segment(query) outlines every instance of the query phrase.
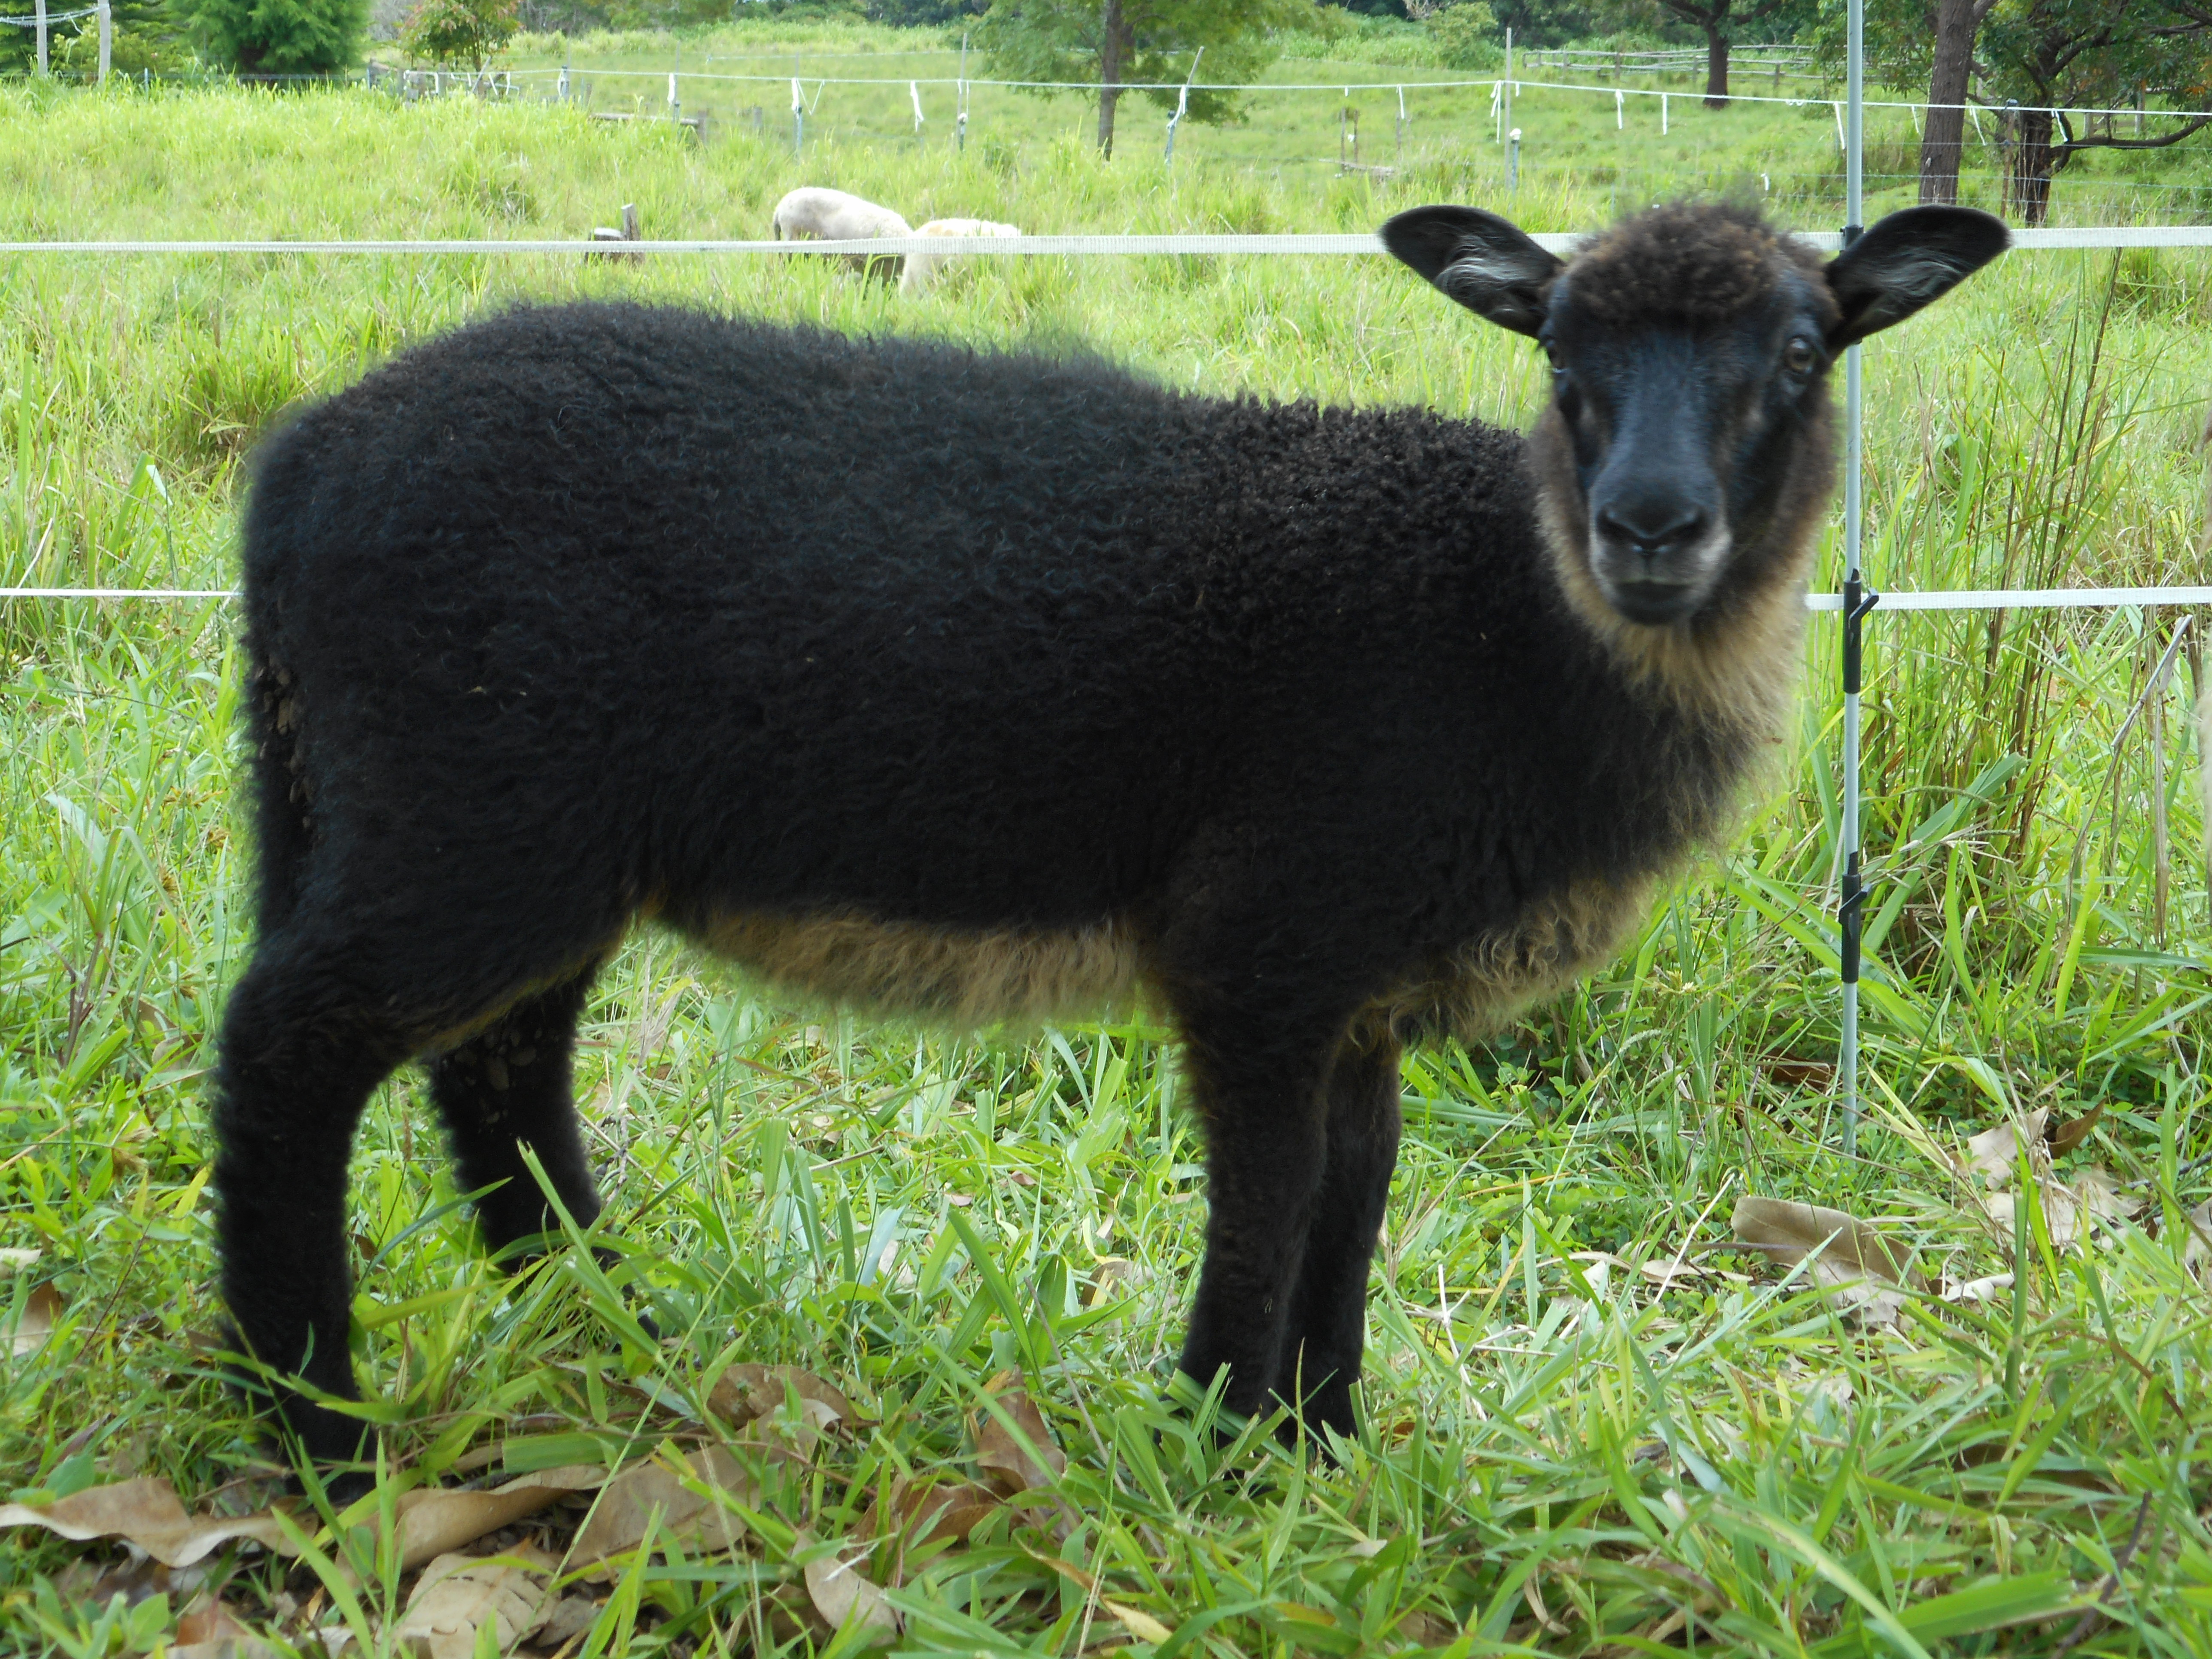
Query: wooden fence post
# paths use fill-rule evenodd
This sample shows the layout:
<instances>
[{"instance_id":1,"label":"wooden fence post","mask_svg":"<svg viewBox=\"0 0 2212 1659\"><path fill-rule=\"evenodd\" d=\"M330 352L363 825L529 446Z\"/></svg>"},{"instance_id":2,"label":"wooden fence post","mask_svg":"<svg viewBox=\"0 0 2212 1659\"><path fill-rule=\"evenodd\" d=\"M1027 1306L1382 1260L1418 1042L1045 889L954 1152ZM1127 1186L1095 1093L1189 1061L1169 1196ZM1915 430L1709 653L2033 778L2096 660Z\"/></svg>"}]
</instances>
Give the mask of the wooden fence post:
<instances>
[{"instance_id":1,"label":"wooden fence post","mask_svg":"<svg viewBox=\"0 0 2212 1659\"><path fill-rule=\"evenodd\" d=\"M36 65L38 76L44 77L49 74L48 32L46 0L35 0Z\"/></svg>"},{"instance_id":2,"label":"wooden fence post","mask_svg":"<svg viewBox=\"0 0 2212 1659\"><path fill-rule=\"evenodd\" d=\"M98 0L99 52L98 57L98 82L103 88L111 72L112 34L112 0Z\"/></svg>"}]
</instances>

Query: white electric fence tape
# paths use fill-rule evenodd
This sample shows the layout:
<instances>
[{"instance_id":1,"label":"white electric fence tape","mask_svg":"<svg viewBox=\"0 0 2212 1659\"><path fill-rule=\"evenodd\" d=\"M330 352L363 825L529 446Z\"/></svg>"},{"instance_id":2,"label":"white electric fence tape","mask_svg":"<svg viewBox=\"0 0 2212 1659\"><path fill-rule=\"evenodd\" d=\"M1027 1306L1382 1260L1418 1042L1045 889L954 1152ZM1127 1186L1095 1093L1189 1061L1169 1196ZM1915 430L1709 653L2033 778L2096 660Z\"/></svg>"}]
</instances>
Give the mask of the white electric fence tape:
<instances>
[{"instance_id":1,"label":"white electric fence tape","mask_svg":"<svg viewBox=\"0 0 2212 1659\"><path fill-rule=\"evenodd\" d=\"M2212 605L2212 586L2032 590L1956 590L1881 593L1880 611L1942 611L2027 608L2110 609L2133 606ZM0 586L0 599L132 599L172 601L237 599L240 593L235 589ZM1806 609L1816 612L1840 611L1843 596L1836 593L1807 593Z\"/></svg>"},{"instance_id":2,"label":"white electric fence tape","mask_svg":"<svg viewBox=\"0 0 2212 1659\"><path fill-rule=\"evenodd\" d=\"M262 255L293 253L398 255L759 253L789 256L831 255L967 254L978 256L1247 254L1321 256L1380 255L1387 252L1373 233L1211 235L1206 234L1025 235L1002 238L896 237L836 240L664 240L623 241L512 239L396 240L313 240L0 241L0 254L70 253L85 255ZM2023 250L2212 246L2212 225L2017 229L2012 232L2013 246ZM1589 234L1541 233L1531 238L1553 253L1568 253ZM1801 240L1817 251L1837 251L1838 232L1795 232Z\"/></svg>"}]
</instances>

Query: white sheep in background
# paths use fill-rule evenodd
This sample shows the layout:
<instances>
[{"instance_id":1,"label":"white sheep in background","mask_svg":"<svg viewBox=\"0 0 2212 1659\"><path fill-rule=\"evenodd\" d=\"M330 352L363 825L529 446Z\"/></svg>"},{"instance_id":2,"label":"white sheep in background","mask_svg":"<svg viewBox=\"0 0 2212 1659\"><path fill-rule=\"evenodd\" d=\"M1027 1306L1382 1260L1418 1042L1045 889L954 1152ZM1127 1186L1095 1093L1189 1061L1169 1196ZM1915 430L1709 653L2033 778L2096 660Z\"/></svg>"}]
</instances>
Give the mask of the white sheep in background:
<instances>
[{"instance_id":1,"label":"white sheep in background","mask_svg":"<svg viewBox=\"0 0 2212 1659\"><path fill-rule=\"evenodd\" d=\"M974 218L948 218L928 221L913 234L921 236L959 237L1017 237L1022 234L1016 226ZM957 256L948 253L922 253L908 256L899 284L902 293L918 293L927 289L942 267Z\"/></svg>"},{"instance_id":2,"label":"white sheep in background","mask_svg":"<svg viewBox=\"0 0 2212 1659\"><path fill-rule=\"evenodd\" d=\"M844 191L827 187L799 187L784 195L773 211L772 226L776 240L834 240L908 236L915 234L902 216L896 211ZM866 270L881 258L896 267L900 262L896 256L847 256L853 268Z\"/></svg>"}]
</instances>

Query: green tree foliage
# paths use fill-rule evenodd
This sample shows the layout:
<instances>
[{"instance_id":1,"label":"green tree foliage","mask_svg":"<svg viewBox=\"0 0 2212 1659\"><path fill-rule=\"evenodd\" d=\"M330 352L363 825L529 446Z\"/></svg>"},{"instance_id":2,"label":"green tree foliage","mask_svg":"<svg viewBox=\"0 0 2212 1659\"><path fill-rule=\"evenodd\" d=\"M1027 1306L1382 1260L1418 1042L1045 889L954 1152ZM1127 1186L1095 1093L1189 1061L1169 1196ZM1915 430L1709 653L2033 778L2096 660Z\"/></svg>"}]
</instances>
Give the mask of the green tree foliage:
<instances>
[{"instance_id":1,"label":"green tree foliage","mask_svg":"<svg viewBox=\"0 0 2212 1659\"><path fill-rule=\"evenodd\" d=\"M477 72L502 50L519 27L519 0L420 0L402 23L398 40L408 58L417 62L461 66Z\"/></svg>"},{"instance_id":2,"label":"green tree foliage","mask_svg":"<svg viewBox=\"0 0 2212 1659\"><path fill-rule=\"evenodd\" d=\"M2159 149L2179 143L2208 125L2205 118L2145 124L2140 137L2130 117L2069 117L2069 109L2128 106L2153 94L2179 108L2203 108L2212 87L2212 5L2168 0L2002 0L1982 23L1977 56L1986 66L1980 91L1990 103L2014 100L2023 107L2008 117L2008 204L2024 224L2040 225L2046 216L2051 179L2088 149Z\"/></svg>"},{"instance_id":3,"label":"green tree foliage","mask_svg":"<svg viewBox=\"0 0 2212 1659\"><path fill-rule=\"evenodd\" d=\"M994 0L975 30L975 42L999 78L1036 82L1079 82L1098 87L1100 149L1111 154L1116 108L1124 88L1134 83L1179 82L1188 77L1201 51L1203 81L1217 84L1250 82L1279 55L1268 32L1306 21L1311 0ZM1192 90L1186 118L1210 124L1236 119L1239 107L1232 92ZM1164 108L1175 108L1179 94L1172 87L1153 85L1142 94Z\"/></svg>"},{"instance_id":4,"label":"green tree foliage","mask_svg":"<svg viewBox=\"0 0 2212 1659\"><path fill-rule=\"evenodd\" d=\"M191 52L174 39L175 28L164 0L112 0L112 73L136 76L148 67L157 76L185 66ZM55 74L74 79L97 74L97 20L88 16L68 23L53 25L49 31L49 67ZM35 33L30 27L0 27L0 75L30 74L36 69ZM9 2L0 11L13 15L30 15L33 6ZM76 0L49 0L50 14L76 9Z\"/></svg>"},{"instance_id":5,"label":"green tree foliage","mask_svg":"<svg viewBox=\"0 0 2212 1659\"><path fill-rule=\"evenodd\" d=\"M1487 0L1461 0L1427 9L1422 18L1425 28L1435 40L1445 65L1463 70L1486 70L1503 61L1498 21ZM1423 0L1413 0L1418 10Z\"/></svg>"},{"instance_id":6,"label":"green tree foliage","mask_svg":"<svg viewBox=\"0 0 2212 1659\"><path fill-rule=\"evenodd\" d=\"M1972 74L1966 100L1998 111L2008 216L2030 227L2045 222L2052 183L2076 157L2090 150L2159 149L2181 143L2211 123L2203 118L2159 118L2155 108L2203 109L2212 94L2212 0L1996 0L1971 9ZM1865 33L1871 77L1902 87L1929 85L1936 70L1940 0L1866 0ZM1824 0L1818 36L1823 58L1839 66L1845 26L1844 0ZM2076 114L2086 109L2131 108L2148 106L2145 118ZM1929 158L1923 145L1923 199L1945 199L1929 179ZM1930 90L1938 101L1950 101L1948 86Z\"/></svg>"},{"instance_id":7,"label":"green tree foliage","mask_svg":"<svg viewBox=\"0 0 2212 1659\"><path fill-rule=\"evenodd\" d=\"M358 60L368 21L369 0L177 0L176 9L195 46L210 63L244 74L284 75L331 73L347 69Z\"/></svg>"}]
</instances>

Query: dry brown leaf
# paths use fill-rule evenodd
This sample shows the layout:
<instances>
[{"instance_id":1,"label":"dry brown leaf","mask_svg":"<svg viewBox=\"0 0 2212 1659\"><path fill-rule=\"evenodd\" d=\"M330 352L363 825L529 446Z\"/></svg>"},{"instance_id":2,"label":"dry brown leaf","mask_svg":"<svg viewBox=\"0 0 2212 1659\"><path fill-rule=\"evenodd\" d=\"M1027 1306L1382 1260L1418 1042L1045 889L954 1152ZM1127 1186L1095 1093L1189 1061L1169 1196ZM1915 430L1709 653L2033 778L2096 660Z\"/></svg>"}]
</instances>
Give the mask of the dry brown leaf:
<instances>
[{"instance_id":1,"label":"dry brown leaf","mask_svg":"<svg viewBox=\"0 0 2212 1659\"><path fill-rule=\"evenodd\" d=\"M2047 1132L2050 1153L2054 1158L2062 1157L2074 1150L2094 1128L2105 1113L2105 1106L2100 1103L2081 1115L2064 1122L2050 1125Z\"/></svg>"},{"instance_id":2,"label":"dry brown leaf","mask_svg":"<svg viewBox=\"0 0 2212 1659\"><path fill-rule=\"evenodd\" d=\"M572 1595L562 1598L552 1607L533 1638L534 1646L556 1652L589 1632L600 1612L600 1605L584 1595Z\"/></svg>"},{"instance_id":3,"label":"dry brown leaf","mask_svg":"<svg viewBox=\"0 0 2212 1659\"><path fill-rule=\"evenodd\" d=\"M796 1366L761 1364L748 1362L732 1364L716 1379L707 1401L709 1409L735 1425L742 1426L784 1406L789 1394L819 1410L806 1414L826 1427L839 1423L849 1425L864 1419L842 1392L819 1377Z\"/></svg>"},{"instance_id":4,"label":"dry brown leaf","mask_svg":"<svg viewBox=\"0 0 2212 1659\"><path fill-rule=\"evenodd\" d=\"M1795 1089L1803 1088L1825 1092L1833 1083L1835 1069L1834 1062L1782 1056L1768 1056L1759 1062L1760 1067L1772 1082L1784 1088Z\"/></svg>"},{"instance_id":5,"label":"dry brown leaf","mask_svg":"<svg viewBox=\"0 0 2212 1659\"><path fill-rule=\"evenodd\" d=\"M1967 1168L1984 1176L1991 1188L2002 1188L2010 1182L2016 1167L2023 1139L2031 1150L2032 1160L2043 1152L2048 1108L2037 1108L2027 1114L2017 1124L2008 1121L1969 1138L1966 1144L1968 1155Z\"/></svg>"},{"instance_id":6,"label":"dry brown leaf","mask_svg":"<svg viewBox=\"0 0 2212 1659\"><path fill-rule=\"evenodd\" d=\"M781 1462L802 1464L810 1461L824 1437L839 1420L831 1407L814 1399L799 1399L794 1406L780 1401L773 1409L744 1424L736 1435L737 1439L760 1447L769 1457Z\"/></svg>"},{"instance_id":7,"label":"dry brown leaf","mask_svg":"<svg viewBox=\"0 0 2212 1659\"><path fill-rule=\"evenodd\" d=\"M1025 1392L1022 1371L1012 1370L994 1375L985 1385L985 1393L993 1398L1021 1434L1018 1437L995 1412L981 1406L970 1413L969 1427L976 1449L976 1461L987 1482L1004 1497L1053 1484L1066 1471L1066 1459L1037 1408Z\"/></svg>"},{"instance_id":8,"label":"dry brown leaf","mask_svg":"<svg viewBox=\"0 0 2212 1659\"><path fill-rule=\"evenodd\" d=\"M803 1571L809 1595L817 1613L836 1631L844 1630L849 1623L887 1638L897 1637L903 1623L882 1591L866 1576L864 1552L848 1562L841 1554L826 1553L806 1561Z\"/></svg>"},{"instance_id":9,"label":"dry brown leaf","mask_svg":"<svg viewBox=\"0 0 2212 1659\"><path fill-rule=\"evenodd\" d=\"M1102 1598L1101 1604L1133 1637L1157 1646L1170 1639L1173 1633L1164 1623L1150 1614L1107 1598Z\"/></svg>"},{"instance_id":10,"label":"dry brown leaf","mask_svg":"<svg viewBox=\"0 0 2212 1659\"><path fill-rule=\"evenodd\" d=\"M2046 1177L2038 1182L2038 1194L2052 1249L2063 1251L2082 1242L2093 1221L2114 1222L2129 1218L2141 1207L2140 1201L2126 1195L2100 1165L2081 1170L2071 1186ZM2008 1243L2014 1236L2018 1207L2016 1194L2000 1192L1984 1200L1984 1209Z\"/></svg>"},{"instance_id":11,"label":"dry brown leaf","mask_svg":"<svg viewBox=\"0 0 2212 1659\"><path fill-rule=\"evenodd\" d=\"M111 1537L124 1539L169 1567L181 1567L197 1562L231 1539L246 1538L286 1555L295 1553L269 1511L241 1517L194 1516L186 1512L167 1479L147 1477L88 1489L47 1504L0 1504L0 1526L38 1525L74 1541Z\"/></svg>"},{"instance_id":12,"label":"dry brown leaf","mask_svg":"<svg viewBox=\"0 0 2212 1659\"><path fill-rule=\"evenodd\" d=\"M2208 1200L2192 1209L2187 1216L2188 1236L2185 1243L2182 1260L2185 1271L2202 1277L2208 1265L2212 1265L2212 1200Z\"/></svg>"},{"instance_id":13,"label":"dry brown leaf","mask_svg":"<svg viewBox=\"0 0 2212 1659\"><path fill-rule=\"evenodd\" d=\"M1866 1325L1893 1323L1905 1297L1884 1285L1903 1285L1907 1280L1907 1267L1896 1249L1872 1227L1841 1211L1807 1204L1747 1196L1737 1201L1732 1216L1736 1244L1759 1251L1777 1265L1788 1267L1810 1256L1810 1277L1822 1288L1839 1291L1850 1311Z\"/></svg>"},{"instance_id":14,"label":"dry brown leaf","mask_svg":"<svg viewBox=\"0 0 2212 1659\"><path fill-rule=\"evenodd\" d=\"M169 1659L281 1659L282 1650L249 1629L225 1602L216 1601L198 1602L187 1608L179 1620L174 1639L167 1650Z\"/></svg>"},{"instance_id":15,"label":"dry brown leaf","mask_svg":"<svg viewBox=\"0 0 2212 1659\"><path fill-rule=\"evenodd\" d=\"M894 1530L906 1535L908 1544L916 1545L943 1540L962 1540L1002 1506L997 1493L975 1483L919 1478L896 1481L885 1505L871 1502L856 1530L861 1537L875 1538Z\"/></svg>"},{"instance_id":16,"label":"dry brown leaf","mask_svg":"<svg viewBox=\"0 0 2212 1659\"><path fill-rule=\"evenodd\" d=\"M595 1489L608 1481L607 1470L597 1465L574 1465L527 1474L489 1491L416 1490L401 1495L396 1502L403 1569L421 1565L540 1510L566 1493Z\"/></svg>"},{"instance_id":17,"label":"dry brown leaf","mask_svg":"<svg viewBox=\"0 0 2212 1659\"><path fill-rule=\"evenodd\" d=\"M1990 1301L2000 1292L2010 1289L2014 1282L2014 1275L2008 1272L1961 1282L1945 1279L1941 1292L1942 1299L1949 1303L1980 1303Z\"/></svg>"},{"instance_id":18,"label":"dry brown leaf","mask_svg":"<svg viewBox=\"0 0 2212 1659\"><path fill-rule=\"evenodd\" d=\"M1145 1282L1145 1274L1136 1263L1122 1257L1102 1257L1093 1271L1093 1283L1085 1300L1085 1306L1095 1308L1133 1291Z\"/></svg>"},{"instance_id":19,"label":"dry brown leaf","mask_svg":"<svg viewBox=\"0 0 2212 1659\"><path fill-rule=\"evenodd\" d=\"M64 1307L60 1295L51 1283L43 1283L30 1289L22 1311L9 1334L12 1355L20 1358L36 1352L49 1340Z\"/></svg>"},{"instance_id":20,"label":"dry brown leaf","mask_svg":"<svg viewBox=\"0 0 2212 1659\"><path fill-rule=\"evenodd\" d=\"M393 1647L418 1659L474 1659L483 1629L490 1628L495 1651L504 1656L540 1627L554 1602L544 1577L556 1564L549 1559L533 1559L534 1553L520 1560L445 1554L430 1562L410 1597L404 1617L393 1633Z\"/></svg>"},{"instance_id":21,"label":"dry brown leaf","mask_svg":"<svg viewBox=\"0 0 2212 1659\"><path fill-rule=\"evenodd\" d=\"M744 1540L744 1525L710 1496L693 1489L696 1485L726 1492L750 1507L760 1501L758 1484L729 1451L715 1446L700 1449L680 1462L692 1485L678 1472L672 1450L629 1468L607 1481L587 1521L576 1537L568 1559L572 1568L591 1565L637 1549L650 1528L656 1540L676 1537L713 1552L736 1549Z\"/></svg>"},{"instance_id":22,"label":"dry brown leaf","mask_svg":"<svg viewBox=\"0 0 2212 1659\"><path fill-rule=\"evenodd\" d=\"M1422 1609L1414 1609L1402 1615L1395 1626L1393 1633L1397 1638L1425 1648L1448 1647L1462 1632L1445 1620Z\"/></svg>"}]
</instances>

